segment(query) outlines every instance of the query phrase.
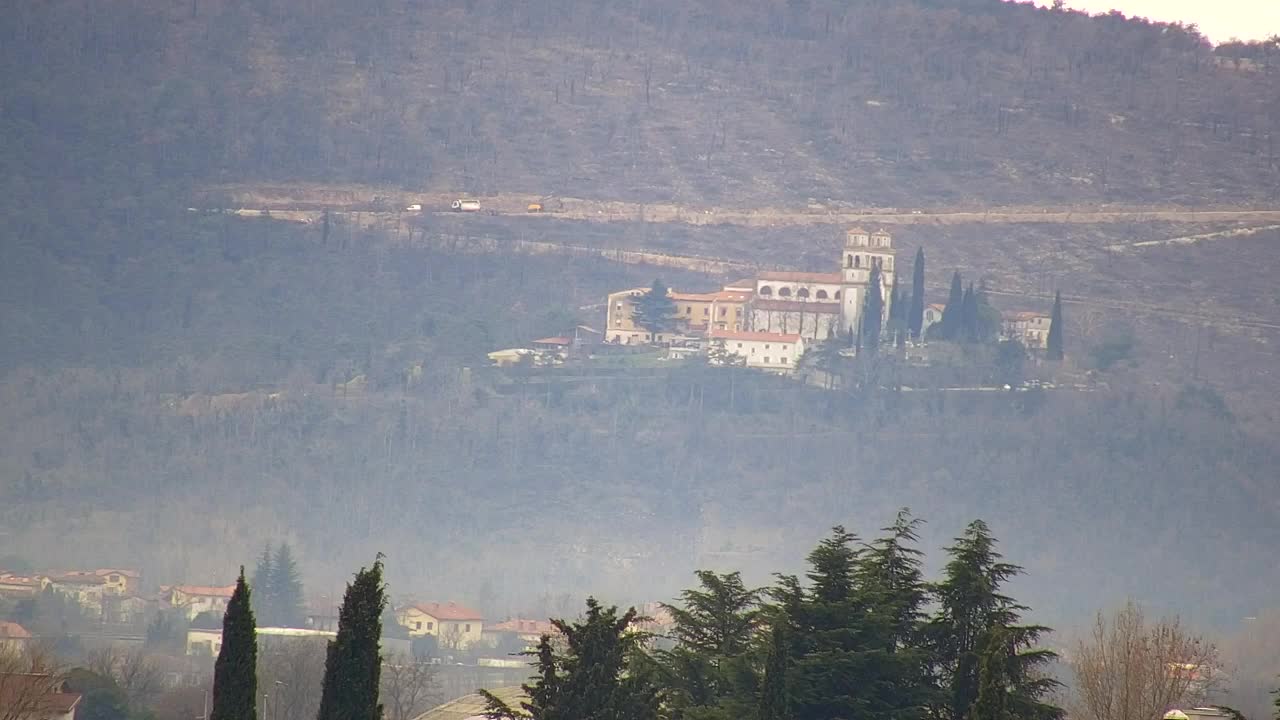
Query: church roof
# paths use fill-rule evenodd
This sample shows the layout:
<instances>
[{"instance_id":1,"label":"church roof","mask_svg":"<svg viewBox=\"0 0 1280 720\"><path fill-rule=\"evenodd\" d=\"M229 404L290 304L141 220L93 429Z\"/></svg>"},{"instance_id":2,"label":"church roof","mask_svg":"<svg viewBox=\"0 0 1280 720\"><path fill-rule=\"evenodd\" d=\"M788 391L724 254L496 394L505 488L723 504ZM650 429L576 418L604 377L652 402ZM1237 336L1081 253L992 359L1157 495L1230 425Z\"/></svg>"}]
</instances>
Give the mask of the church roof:
<instances>
[{"instance_id":1,"label":"church roof","mask_svg":"<svg viewBox=\"0 0 1280 720\"><path fill-rule=\"evenodd\" d=\"M763 281L788 282L806 282L840 284L844 280L840 272L831 273L802 272L792 271L765 271L758 274L758 280Z\"/></svg>"},{"instance_id":2,"label":"church roof","mask_svg":"<svg viewBox=\"0 0 1280 720\"><path fill-rule=\"evenodd\" d=\"M841 305L837 302L821 302L798 300L774 300L758 299L753 302L753 308L764 310L795 312L803 312L819 314L823 313L836 314L840 312Z\"/></svg>"}]
</instances>

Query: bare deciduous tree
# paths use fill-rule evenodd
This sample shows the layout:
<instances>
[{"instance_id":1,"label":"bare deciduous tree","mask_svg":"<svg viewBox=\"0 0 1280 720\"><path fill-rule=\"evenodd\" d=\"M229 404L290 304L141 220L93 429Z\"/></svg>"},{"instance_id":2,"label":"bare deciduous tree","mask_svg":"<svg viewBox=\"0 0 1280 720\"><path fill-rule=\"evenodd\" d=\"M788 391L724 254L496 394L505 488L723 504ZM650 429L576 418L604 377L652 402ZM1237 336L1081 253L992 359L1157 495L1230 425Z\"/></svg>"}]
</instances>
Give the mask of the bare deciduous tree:
<instances>
[{"instance_id":1,"label":"bare deciduous tree","mask_svg":"<svg viewBox=\"0 0 1280 720\"><path fill-rule=\"evenodd\" d=\"M1109 618L1099 612L1090 637L1080 642L1070 660L1075 678L1076 701L1073 716L1087 720L1159 720L1168 709L1184 704L1201 704L1216 690L1220 668L1216 646L1183 628L1176 617L1148 622L1141 608L1131 601Z\"/></svg>"},{"instance_id":2,"label":"bare deciduous tree","mask_svg":"<svg viewBox=\"0 0 1280 720\"><path fill-rule=\"evenodd\" d=\"M89 669L101 675L112 678L134 704L145 705L151 701L163 690L164 678L164 671L148 654L142 646L127 648L116 646L109 646L89 652L85 662Z\"/></svg>"},{"instance_id":3,"label":"bare deciduous tree","mask_svg":"<svg viewBox=\"0 0 1280 720\"><path fill-rule=\"evenodd\" d=\"M263 720L305 720L315 717L319 707L327 643L313 638L274 639L261 648L258 655L259 692L264 697L258 716Z\"/></svg>"},{"instance_id":4,"label":"bare deciduous tree","mask_svg":"<svg viewBox=\"0 0 1280 720\"><path fill-rule=\"evenodd\" d=\"M50 656L39 647L20 650L0 646L0 720L24 720L42 715L47 708L50 697L60 691L63 680L62 668L55 665Z\"/></svg>"},{"instance_id":5,"label":"bare deciduous tree","mask_svg":"<svg viewBox=\"0 0 1280 720\"><path fill-rule=\"evenodd\" d=\"M438 699L438 689L436 685L435 668L427 663L419 662L410 657L395 655L386 658L381 673L381 684L380 699L384 705L388 720L410 720L430 708Z\"/></svg>"}]
</instances>

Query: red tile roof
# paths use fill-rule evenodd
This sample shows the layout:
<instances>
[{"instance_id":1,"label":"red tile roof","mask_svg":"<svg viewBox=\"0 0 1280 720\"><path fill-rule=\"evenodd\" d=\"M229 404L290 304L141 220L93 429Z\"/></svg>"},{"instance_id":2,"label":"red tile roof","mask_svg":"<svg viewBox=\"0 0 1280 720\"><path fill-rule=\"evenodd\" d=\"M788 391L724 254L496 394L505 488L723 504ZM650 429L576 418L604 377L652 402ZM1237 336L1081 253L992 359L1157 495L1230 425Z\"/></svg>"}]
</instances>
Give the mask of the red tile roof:
<instances>
[{"instance_id":1,"label":"red tile roof","mask_svg":"<svg viewBox=\"0 0 1280 720\"><path fill-rule=\"evenodd\" d=\"M802 337L797 334L791 334L756 332L742 332L722 330L714 330L709 334L712 339L755 341L787 343L788 344L798 342Z\"/></svg>"},{"instance_id":2,"label":"red tile roof","mask_svg":"<svg viewBox=\"0 0 1280 720\"><path fill-rule=\"evenodd\" d=\"M447 603L430 603L416 604L412 606L416 609L439 620L450 620L454 621L469 620L483 620L483 615L474 610L452 602Z\"/></svg>"},{"instance_id":3,"label":"red tile roof","mask_svg":"<svg viewBox=\"0 0 1280 720\"><path fill-rule=\"evenodd\" d=\"M0 639L16 640L21 639L30 639L32 636L27 630L17 623L4 621L0 621Z\"/></svg>"},{"instance_id":4,"label":"red tile roof","mask_svg":"<svg viewBox=\"0 0 1280 720\"><path fill-rule=\"evenodd\" d=\"M173 591L193 596L225 597L230 599L235 589L235 585L231 585L223 587L215 586L207 586L179 585L172 588Z\"/></svg>"},{"instance_id":5,"label":"red tile roof","mask_svg":"<svg viewBox=\"0 0 1280 720\"><path fill-rule=\"evenodd\" d=\"M805 282L840 284L843 280L841 273L827 273L784 271L764 271L757 276L760 281Z\"/></svg>"},{"instance_id":6,"label":"red tile roof","mask_svg":"<svg viewBox=\"0 0 1280 720\"><path fill-rule=\"evenodd\" d=\"M817 313L828 313L839 314L841 306L839 302L808 301L802 300L758 299L753 302L753 307L757 309L781 311Z\"/></svg>"},{"instance_id":7,"label":"red tile roof","mask_svg":"<svg viewBox=\"0 0 1280 720\"><path fill-rule=\"evenodd\" d=\"M535 340L534 339L533 344L540 344L561 345L566 346L572 344L572 339L565 337L549 337Z\"/></svg>"},{"instance_id":8,"label":"red tile roof","mask_svg":"<svg viewBox=\"0 0 1280 720\"><path fill-rule=\"evenodd\" d=\"M0 673L0 707L10 707L20 704L29 706L33 714L50 715L64 715L71 712L78 704L81 698L81 694L65 692L65 683L47 674L25 673Z\"/></svg>"},{"instance_id":9,"label":"red tile roof","mask_svg":"<svg viewBox=\"0 0 1280 720\"><path fill-rule=\"evenodd\" d=\"M716 293L690 293L671 291L668 296L673 300L678 301L710 302L716 299Z\"/></svg>"},{"instance_id":10,"label":"red tile roof","mask_svg":"<svg viewBox=\"0 0 1280 720\"><path fill-rule=\"evenodd\" d=\"M551 622L544 620L511 619L506 621L485 627L485 632L549 635L557 634L558 630Z\"/></svg>"}]
</instances>

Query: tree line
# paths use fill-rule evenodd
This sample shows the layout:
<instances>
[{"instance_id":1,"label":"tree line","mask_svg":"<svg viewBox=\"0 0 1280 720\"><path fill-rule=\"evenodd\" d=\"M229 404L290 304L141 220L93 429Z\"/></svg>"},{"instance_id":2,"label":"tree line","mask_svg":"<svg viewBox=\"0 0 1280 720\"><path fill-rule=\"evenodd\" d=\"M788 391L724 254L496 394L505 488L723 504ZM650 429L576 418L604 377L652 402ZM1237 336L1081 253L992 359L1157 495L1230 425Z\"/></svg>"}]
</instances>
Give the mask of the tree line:
<instances>
[{"instance_id":1,"label":"tree line","mask_svg":"<svg viewBox=\"0 0 1280 720\"><path fill-rule=\"evenodd\" d=\"M923 554L916 546L919 521L903 509L879 537L867 542L839 525L808 555L805 577L780 573L770 588L746 588L739 573L697 572L698 586L683 592L679 603L666 606L674 621L669 644L651 649L634 608L623 613L589 598L585 615L577 621L554 620L559 637L544 636L534 654L535 675L524 688L528 698L517 708L486 692L490 719L572 720L579 718L705 720L748 718L756 720L865 719L1007 720L1014 718L1053 720L1065 714L1050 698L1060 683L1047 672L1057 654L1039 644L1050 629L1023 620L1028 608L1004 593L1004 584L1023 569L1003 561L988 525L974 520L951 545L941 579L930 583L923 578Z\"/></svg>"}]
</instances>

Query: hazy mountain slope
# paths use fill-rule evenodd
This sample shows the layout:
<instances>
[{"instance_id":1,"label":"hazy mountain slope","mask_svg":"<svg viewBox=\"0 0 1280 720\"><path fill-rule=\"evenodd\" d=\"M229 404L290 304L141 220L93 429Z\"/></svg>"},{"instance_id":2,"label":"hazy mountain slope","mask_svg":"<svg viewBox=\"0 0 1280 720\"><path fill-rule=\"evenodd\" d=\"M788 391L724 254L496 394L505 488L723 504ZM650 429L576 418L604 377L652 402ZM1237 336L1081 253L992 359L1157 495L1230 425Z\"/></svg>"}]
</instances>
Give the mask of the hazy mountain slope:
<instances>
[{"instance_id":1,"label":"hazy mountain slope","mask_svg":"<svg viewBox=\"0 0 1280 720\"><path fill-rule=\"evenodd\" d=\"M741 206L814 196L881 205L1133 201L1237 203L1272 200L1277 189L1276 135L1280 128L1280 65L1243 70L1215 63L1212 50L1191 30L1108 17L1094 18L996 2L684 2L410 3L394 0L358 4L323 0L298 13L285 3L202 0L188 6L131 0L108 9L58 1L18 7L0 35L4 76L14 80L4 117L6 136L22 143L13 151L36 176L50 173L37 159L61 149L60 165L79 166L88 154L101 156L92 173L189 181L276 179L376 182L477 192L505 190L647 200L715 201Z\"/></svg>"}]
</instances>

